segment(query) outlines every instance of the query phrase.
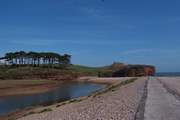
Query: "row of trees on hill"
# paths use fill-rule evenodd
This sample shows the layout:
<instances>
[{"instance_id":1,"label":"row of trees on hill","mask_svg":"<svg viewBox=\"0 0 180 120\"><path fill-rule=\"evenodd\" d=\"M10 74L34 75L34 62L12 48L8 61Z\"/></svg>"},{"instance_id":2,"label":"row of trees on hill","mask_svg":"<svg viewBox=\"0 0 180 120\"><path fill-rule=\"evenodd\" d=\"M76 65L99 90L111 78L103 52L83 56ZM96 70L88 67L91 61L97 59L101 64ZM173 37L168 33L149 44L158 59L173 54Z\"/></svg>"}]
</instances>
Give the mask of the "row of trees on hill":
<instances>
[{"instance_id":1,"label":"row of trees on hill","mask_svg":"<svg viewBox=\"0 0 180 120\"><path fill-rule=\"evenodd\" d=\"M71 63L71 55L66 54L62 55L58 54L59 53L49 52L31 52L19 51L17 52L12 52L6 53L4 57L0 58L1 60L5 60L9 65L32 65L36 66L37 64L37 66L42 65L52 65L56 64L63 65L67 65Z\"/></svg>"}]
</instances>

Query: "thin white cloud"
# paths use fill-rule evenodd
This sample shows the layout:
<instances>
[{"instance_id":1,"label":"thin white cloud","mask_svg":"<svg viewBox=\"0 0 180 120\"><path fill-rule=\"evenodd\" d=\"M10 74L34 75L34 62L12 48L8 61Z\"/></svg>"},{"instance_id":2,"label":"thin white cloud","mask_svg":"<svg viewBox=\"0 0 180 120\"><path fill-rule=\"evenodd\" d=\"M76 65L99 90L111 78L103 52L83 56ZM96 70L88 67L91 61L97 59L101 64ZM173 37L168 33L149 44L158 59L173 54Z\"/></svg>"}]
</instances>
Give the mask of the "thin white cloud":
<instances>
[{"instance_id":1,"label":"thin white cloud","mask_svg":"<svg viewBox=\"0 0 180 120\"><path fill-rule=\"evenodd\" d=\"M133 50L128 50L121 53L122 54L126 55L131 54L136 54L148 52L154 51L154 49L131 49Z\"/></svg>"},{"instance_id":2,"label":"thin white cloud","mask_svg":"<svg viewBox=\"0 0 180 120\"><path fill-rule=\"evenodd\" d=\"M120 53L123 55L130 55L135 54L148 53L152 53L156 54L154 53L165 54L175 54L180 52L180 49L149 49L143 48L145 49L133 49L122 52Z\"/></svg>"},{"instance_id":3,"label":"thin white cloud","mask_svg":"<svg viewBox=\"0 0 180 120\"><path fill-rule=\"evenodd\" d=\"M54 44L54 42L49 40L14 40L10 42L13 44L17 44L24 45L37 46L47 46L53 44Z\"/></svg>"},{"instance_id":4,"label":"thin white cloud","mask_svg":"<svg viewBox=\"0 0 180 120\"><path fill-rule=\"evenodd\" d=\"M66 45L64 44L80 45L95 45L110 46L115 45L113 46L117 45L115 46L119 45L123 45L136 44L141 43L141 41L137 42L139 41L131 40L38 40L32 39L34 40L14 40L10 42L13 44L29 45L32 46L50 46L60 44Z\"/></svg>"}]
</instances>

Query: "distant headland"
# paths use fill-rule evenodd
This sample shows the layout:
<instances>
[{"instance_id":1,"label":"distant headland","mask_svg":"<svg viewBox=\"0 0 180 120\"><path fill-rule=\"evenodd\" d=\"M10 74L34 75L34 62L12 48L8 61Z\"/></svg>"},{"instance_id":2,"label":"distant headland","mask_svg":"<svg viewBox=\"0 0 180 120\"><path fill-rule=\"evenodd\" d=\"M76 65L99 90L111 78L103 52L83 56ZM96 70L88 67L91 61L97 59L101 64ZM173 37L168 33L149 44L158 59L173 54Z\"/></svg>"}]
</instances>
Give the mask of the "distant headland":
<instances>
[{"instance_id":1,"label":"distant headland","mask_svg":"<svg viewBox=\"0 0 180 120\"><path fill-rule=\"evenodd\" d=\"M32 52L19 51L15 52L10 52L5 54L4 56L0 58L0 79L43 79L64 80L70 80L75 79L82 76L88 76L109 77L126 77L147 76L154 76L156 71L154 66L150 65L132 65L115 62L111 65L109 65L101 67L90 67L79 65L75 65L71 63L71 55L67 54L62 55L58 53L50 52Z\"/></svg>"}]
</instances>

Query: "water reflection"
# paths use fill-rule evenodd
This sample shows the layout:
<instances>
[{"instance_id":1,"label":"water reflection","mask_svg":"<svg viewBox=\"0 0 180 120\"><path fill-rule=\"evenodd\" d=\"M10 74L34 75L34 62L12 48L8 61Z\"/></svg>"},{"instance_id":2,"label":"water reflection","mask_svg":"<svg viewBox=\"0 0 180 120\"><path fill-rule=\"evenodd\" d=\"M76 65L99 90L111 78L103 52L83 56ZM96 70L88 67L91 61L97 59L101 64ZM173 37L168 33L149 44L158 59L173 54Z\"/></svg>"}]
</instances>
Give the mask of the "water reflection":
<instances>
[{"instance_id":1,"label":"water reflection","mask_svg":"<svg viewBox=\"0 0 180 120\"><path fill-rule=\"evenodd\" d=\"M54 103L67 100L78 97L87 95L94 91L101 89L106 86L104 85L95 84L89 83L63 83L59 88L45 93L29 95L25 96L13 96L5 98L1 98L0 101L0 115L5 115L10 112L21 109L31 106L41 105L45 105Z\"/></svg>"}]
</instances>

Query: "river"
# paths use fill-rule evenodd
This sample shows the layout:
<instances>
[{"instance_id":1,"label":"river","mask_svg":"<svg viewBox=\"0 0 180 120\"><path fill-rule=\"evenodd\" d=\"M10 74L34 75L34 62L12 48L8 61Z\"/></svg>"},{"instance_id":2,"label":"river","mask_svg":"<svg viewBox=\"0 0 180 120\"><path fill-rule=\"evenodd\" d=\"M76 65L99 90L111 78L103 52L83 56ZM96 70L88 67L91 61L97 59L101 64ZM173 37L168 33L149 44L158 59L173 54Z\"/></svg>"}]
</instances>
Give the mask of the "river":
<instances>
[{"instance_id":1,"label":"river","mask_svg":"<svg viewBox=\"0 0 180 120\"><path fill-rule=\"evenodd\" d=\"M73 82L71 83L65 83L59 86L60 87L56 89L45 93L36 94L20 96L13 96L0 98L0 116L2 116L6 115L11 112L18 111L16 110L21 110L28 107L35 106L43 105L47 105L59 102L61 102L75 98L88 95L95 91L99 90L105 87L106 85L90 83L79 83Z\"/></svg>"}]
</instances>

